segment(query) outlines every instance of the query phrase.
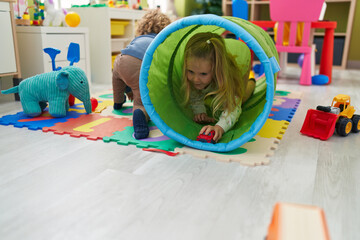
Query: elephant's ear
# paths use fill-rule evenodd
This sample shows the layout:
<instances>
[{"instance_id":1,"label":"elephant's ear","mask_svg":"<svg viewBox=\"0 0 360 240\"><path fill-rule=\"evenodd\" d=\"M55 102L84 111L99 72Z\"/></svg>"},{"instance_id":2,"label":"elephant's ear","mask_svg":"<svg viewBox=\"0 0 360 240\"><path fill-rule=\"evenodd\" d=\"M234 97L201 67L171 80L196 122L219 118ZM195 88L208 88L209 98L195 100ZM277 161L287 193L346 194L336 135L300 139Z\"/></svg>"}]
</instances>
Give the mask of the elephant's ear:
<instances>
[{"instance_id":1,"label":"elephant's ear","mask_svg":"<svg viewBox=\"0 0 360 240\"><path fill-rule=\"evenodd\" d=\"M61 90L65 90L67 89L69 85L69 81L68 79L69 73L64 71L62 71L58 73L56 79L56 83L57 87Z\"/></svg>"}]
</instances>

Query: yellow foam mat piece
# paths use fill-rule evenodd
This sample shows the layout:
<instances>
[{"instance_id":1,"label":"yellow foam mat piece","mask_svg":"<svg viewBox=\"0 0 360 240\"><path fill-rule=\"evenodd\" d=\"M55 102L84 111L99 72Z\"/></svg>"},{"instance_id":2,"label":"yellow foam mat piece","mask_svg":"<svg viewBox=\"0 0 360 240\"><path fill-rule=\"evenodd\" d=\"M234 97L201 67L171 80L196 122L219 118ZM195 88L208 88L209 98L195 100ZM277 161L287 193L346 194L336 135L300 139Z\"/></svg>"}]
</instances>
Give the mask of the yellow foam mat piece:
<instances>
[{"instance_id":1,"label":"yellow foam mat piece","mask_svg":"<svg viewBox=\"0 0 360 240\"><path fill-rule=\"evenodd\" d=\"M257 135L261 137L268 138L273 138L282 139L283 135L288 127L290 123L287 121L283 120L279 121L271 119L267 119L267 120L262 128L258 133Z\"/></svg>"},{"instance_id":2,"label":"yellow foam mat piece","mask_svg":"<svg viewBox=\"0 0 360 240\"><path fill-rule=\"evenodd\" d=\"M110 106L113 106L113 100L104 99L96 97L96 98L98 101L98 105L95 110L94 112L96 113L100 113L105 109ZM75 111L80 113L84 113L87 112L83 109L71 109L70 107L69 111ZM75 104L80 104L82 103L79 99L75 98Z\"/></svg>"},{"instance_id":3,"label":"yellow foam mat piece","mask_svg":"<svg viewBox=\"0 0 360 240\"><path fill-rule=\"evenodd\" d=\"M111 100L101 100L101 102L99 102L97 108L95 110L96 113L100 113L106 109L110 106L114 105L113 104L113 101Z\"/></svg>"}]
</instances>

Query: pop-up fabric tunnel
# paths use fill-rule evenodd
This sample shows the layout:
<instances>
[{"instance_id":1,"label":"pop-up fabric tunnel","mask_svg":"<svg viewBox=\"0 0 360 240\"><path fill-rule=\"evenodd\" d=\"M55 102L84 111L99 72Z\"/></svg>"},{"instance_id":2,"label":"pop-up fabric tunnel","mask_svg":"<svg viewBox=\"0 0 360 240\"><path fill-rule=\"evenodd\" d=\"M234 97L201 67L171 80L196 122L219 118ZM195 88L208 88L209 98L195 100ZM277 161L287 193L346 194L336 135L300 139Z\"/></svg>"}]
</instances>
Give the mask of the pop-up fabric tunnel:
<instances>
[{"instance_id":1,"label":"pop-up fabric tunnel","mask_svg":"<svg viewBox=\"0 0 360 240\"><path fill-rule=\"evenodd\" d=\"M270 113L273 101L275 89L275 82L279 69L277 52L272 39L263 29L247 21L233 17L221 17L209 14L186 17L172 23L159 33L147 49L143 61L140 74L140 91L143 104L151 119L163 134L185 145L199 149L218 152L226 152L236 149L253 138L265 123ZM264 67L265 75L257 79L255 91L250 99L241 106L243 111L238 121L231 130L225 133L219 142L215 144L199 142L196 138L203 125L195 123L192 119L193 115L189 107L184 104L182 84L182 71L184 56L184 51L187 41L195 34L201 32L212 32L221 35L225 32L232 33L243 41L231 39L225 39L228 51L235 56L239 65L250 64L247 53L251 48Z\"/></svg>"}]
</instances>

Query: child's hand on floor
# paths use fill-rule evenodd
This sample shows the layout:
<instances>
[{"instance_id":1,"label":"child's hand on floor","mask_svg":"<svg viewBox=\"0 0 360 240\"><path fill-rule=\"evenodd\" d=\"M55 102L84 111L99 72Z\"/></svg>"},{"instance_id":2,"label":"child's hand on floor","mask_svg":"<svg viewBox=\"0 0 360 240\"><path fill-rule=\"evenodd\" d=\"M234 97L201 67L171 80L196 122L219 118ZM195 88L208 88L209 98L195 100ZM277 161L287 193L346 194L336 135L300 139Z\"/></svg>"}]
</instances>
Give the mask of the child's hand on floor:
<instances>
[{"instance_id":1,"label":"child's hand on floor","mask_svg":"<svg viewBox=\"0 0 360 240\"><path fill-rule=\"evenodd\" d=\"M219 142L217 141L221 139L221 138L224 133L224 132L223 128L217 125L213 126L209 125L205 126L201 129L201 130L199 134L203 134L207 135L212 131L216 132L215 133L214 137L213 138L214 141L217 142Z\"/></svg>"},{"instance_id":2,"label":"child's hand on floor","mask_svg":"<svg viewBox=\"0 0 360 240\"><path fill-rule=\"evenodd\" d=\"M195 115L193 120L198 123L211 123L215 122L215 119L208 116L207 115L206 113L199 113L201 114L197 114Z\"/></svg>"}]
</instances>

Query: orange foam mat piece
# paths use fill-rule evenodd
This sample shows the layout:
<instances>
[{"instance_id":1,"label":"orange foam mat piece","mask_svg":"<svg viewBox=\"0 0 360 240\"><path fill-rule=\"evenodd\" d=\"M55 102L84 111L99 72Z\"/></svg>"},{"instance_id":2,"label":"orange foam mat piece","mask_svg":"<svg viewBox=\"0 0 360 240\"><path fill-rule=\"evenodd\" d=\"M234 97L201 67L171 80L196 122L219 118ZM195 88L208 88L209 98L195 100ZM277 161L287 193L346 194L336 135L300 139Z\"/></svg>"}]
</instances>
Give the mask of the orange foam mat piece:
<instances>
[{"instance_id":1,"label":"orange foam mat piece","mask_svg":"<svg viewBox=\"0 0 360 240\"><path fill-rule=\"evenodd\" d=\"M132 126L132 121L127 118L115 118L111 116L104 117L97 114L91 114L87 115L83 115L78 118L68 120L67 122L54 124L56 125L52 127L44 127L42 132L47 132L51 131L58 135L68 134L72 137L85 137L90 140L101 140L104 136L108 137L112 136L114 132L119 131L124 131L125 127Z\"/></svg>"}]
</instances>

